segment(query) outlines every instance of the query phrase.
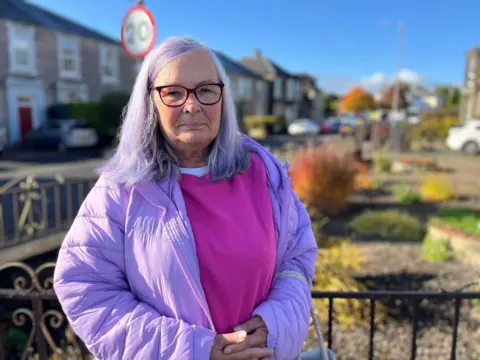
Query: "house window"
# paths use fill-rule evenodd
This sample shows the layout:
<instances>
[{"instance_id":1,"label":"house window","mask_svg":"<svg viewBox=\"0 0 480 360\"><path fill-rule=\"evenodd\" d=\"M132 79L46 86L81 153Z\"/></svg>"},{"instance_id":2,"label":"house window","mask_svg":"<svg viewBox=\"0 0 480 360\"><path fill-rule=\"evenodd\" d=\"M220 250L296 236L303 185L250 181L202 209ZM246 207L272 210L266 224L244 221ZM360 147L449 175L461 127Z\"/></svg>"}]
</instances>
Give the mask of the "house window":
<instances>
[{"instance_id":1,"label":"house window","mask_svg":"<svg viewBox=\"0 0 480 360\"><path fill-rule=\"evenodd\" d=\"M9 47L9 70L13 73L25 73L35 75L36 71L35 32L35 28L31 26L26 26L18 24L10 23L8 25Z\"/></svg>"},{"instance_id":2,"label":"house window","mask_svg":"<svg viewBox=\"0 0 480 360\"><path fill-rule=\"evenodd\" d=\"M77 79L81 77L80 68L80 52L79 43L78 39L72 37L68 37L63 35L58 35L57 40L58 57L59 65L59 74L61 78L77 78Z\"/></svg>"},{"instance_id":3,"label":"house window","mask_svg":"<svg viewBox=\"0 0 480 360\"><path fill-rule=\"evenodd\" d=\"M273 115L279 118L283 116L284 116L284 112L283 105L280 103L275 103L273 107Z\"/></svg>"},{"instance_id":4,"label":"house window","mask_svg":"<svg viewBox=\"0 0 480 360\"><path fill-rule=\"evenodd\" d=\"M102 46L100 49L100 70L101 80L105 83L117 83L119 80L119 57L118 48L111 46Z\"/></svg>"},{"instance_id":5,"label":"house window","mask_svg":"<svg viewBox=\"0 0 480 360\"><path fill-rule=\"evenodd\" d=\"M257 80L256 83L256 95L258 96L263 95L264 89L264 85L263 81L259 80Z\"/></svg>"},{"instance_id":6,"label":"house window","mask_svg":"<svg viewBox=\"0 0 480 360\"><path fill-rule=\"evenodd\" d=\"M80 85L62 82L57 82L57 102L61 104L64 103L87 102L89 100L88 93L88 89L84 83Z\"/></svg>"},{"instance_id":7,"label":"house window","mask_svg":"<svg viewBox=\"0 0 480 360\"><path fill-rule=\"evenodd\" d=\"M250 79L242 78L240 78L238 82L238 89L239 97L243 99L250 99L252 94L252 83Z\"/></svg>"},{"instance_id":8,"label":"house window","mask_svg":"<svg viewBox=\"0 0 480 360\"><path fill-rule=\"evenodd\" d=\"M274 98L277 99L281 99L283 94L282 93L282 79L278 78L274 80Z\"/></svg>"}]
</instances>

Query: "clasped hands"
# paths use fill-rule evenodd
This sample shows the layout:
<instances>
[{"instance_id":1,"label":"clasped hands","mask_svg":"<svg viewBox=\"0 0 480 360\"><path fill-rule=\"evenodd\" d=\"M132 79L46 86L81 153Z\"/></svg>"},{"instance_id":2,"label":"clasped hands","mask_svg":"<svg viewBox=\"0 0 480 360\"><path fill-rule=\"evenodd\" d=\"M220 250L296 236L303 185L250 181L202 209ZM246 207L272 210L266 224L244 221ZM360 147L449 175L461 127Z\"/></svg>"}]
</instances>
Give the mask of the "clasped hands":
<instances>
[{"instance_id":1,"label":"clasped hands","mask_svg":"<svg viewBox=\"0 0 480 360\"><path fill-rule=\"evenodd\" d=\"M267 359L274 354L274 350L267 348L267 340L268 330L264 321L260 316L256 316L246 322L236 327L234 333L216 335L209 360L238 360Z\"/></svg>"}]
</instances>

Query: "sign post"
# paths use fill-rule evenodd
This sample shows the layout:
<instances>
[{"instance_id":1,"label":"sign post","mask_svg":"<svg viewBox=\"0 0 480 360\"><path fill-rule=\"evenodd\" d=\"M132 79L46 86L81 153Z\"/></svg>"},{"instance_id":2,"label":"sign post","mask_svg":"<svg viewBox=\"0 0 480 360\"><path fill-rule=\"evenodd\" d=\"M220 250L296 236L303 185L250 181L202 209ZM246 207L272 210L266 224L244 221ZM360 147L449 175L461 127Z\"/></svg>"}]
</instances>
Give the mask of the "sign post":
<instances>
[{"instance_id":1,"label":"sign post","mask_svg":"<svg viewBox=\"0 0 480 360\"><path fill-rule=\"evenodd\" d=\"M128 56L135 59L142 59L152 48L155 42L156 34L156 26L152 14L144 5L142 0L138 0L138 4L130 9L126 14L122 22L121 33L122 47Z\"/></svg>"}]
</instances>

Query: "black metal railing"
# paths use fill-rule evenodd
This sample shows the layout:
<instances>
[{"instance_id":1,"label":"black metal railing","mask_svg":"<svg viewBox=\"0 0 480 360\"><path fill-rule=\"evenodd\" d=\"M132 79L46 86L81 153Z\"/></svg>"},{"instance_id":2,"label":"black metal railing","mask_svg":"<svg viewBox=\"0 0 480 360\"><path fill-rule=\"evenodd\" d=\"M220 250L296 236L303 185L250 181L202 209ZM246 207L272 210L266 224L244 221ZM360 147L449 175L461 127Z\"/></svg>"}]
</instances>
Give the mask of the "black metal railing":
<instances>
[{"instance_id":1,"label":"black metal railing","mask_svg":"<svg viewBox=\"0 0 480 360\"><path fill-rule=\"evenodd\" d=\"M25 178L13 179L0 187L0 249L17 245L21 243L40 238L44 236L56 234L68 230L82 203L96 181L94 177L90 179L68 179L59 175L51 179L40 179L30 176Z\"/></svg>"},{"instance_id":2,"label":"black metal railing","mask_svg":"<svg viewBox=\"0 0 480 360\"><path fill-rule=\"evenodd\" d=\"M454 312L453 316L452 341L452 345L450 351L450 359L456 359L458 331L460 316L460 310L463 300L476 300L480 299L480 292L467 292L457 291L453 292L397 291L375 291L353 292L328 292L312 291L312 297L315 299L321 299L328 300L328 313L327 344L328 348L334 350L333 343L334 301L340 299L346 299L365 300L369 301L369 338L368 359L374 359L374 340L376 329L376 322L375 316L377 303L381 300L401 300L410 302L413 308L411 323L412 322L411 344L410 359L415 360L417 356L418 316L420 302L423 300L453 301Z\"/></svg>"},{"instance_id":3,"label":"black metal railing","mask_svg":"<svg viewBox=\"0 0 480 360\"><path fill-rule=\"evenodd\" d=\"M81 340L76 337L60 307L52 286L52 279L55 263L46 263L34 268L24 263L17 262L6 264L0 267L0 360L9 359L31 359L35 358L40 360L57 359L87 359L90 355ZM368 359L374 359L374 340L377 327L375 315L377 304L386 300L401 300L411 303L413 308L410 359L415 359L417 355L418 315L419 305L422 300L439 301L453 301L453 327L451 335L452 343L450 354L450 359L455 359L456 355L458 331L462 301L467 300L480 299L480 292L438 292L392 291L338 292L325 292L313 291L311 296L315 299L322 299L328 303L328 315L326 331L327 347L335 351L333 335L335 319L335 300L349 299L364 300L369 302L369 322ZM5 338L7 330L11 332L15 328L19 328L24 332L23 348L18 350L18 344L6 344Z\"/></svg>"}]
</instances>

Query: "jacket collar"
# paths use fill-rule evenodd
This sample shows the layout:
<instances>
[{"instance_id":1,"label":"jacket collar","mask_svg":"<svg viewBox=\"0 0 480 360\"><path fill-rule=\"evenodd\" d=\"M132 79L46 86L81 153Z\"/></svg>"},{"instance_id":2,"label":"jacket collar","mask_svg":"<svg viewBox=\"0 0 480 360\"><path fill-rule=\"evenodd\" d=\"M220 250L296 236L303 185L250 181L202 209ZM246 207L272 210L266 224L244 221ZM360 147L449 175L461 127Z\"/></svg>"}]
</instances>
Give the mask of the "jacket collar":
<instances>
[{"instance_id":1,"label":"jacket collar","mask_svg":"<svg viewBox=\"0 0 480 360\"><path fill-rule=\"evenodd\" d=\"M261 158L265 166L269 182L273 192L281 205L284 198L283 194L287 191L290 185L289 178L287 173L288 165L283 165L276 157L257 142L251 138L242 134L241 136L243 144L248 151L257 155ZM167 199L173 199L174 183L173 179L166 179L161 182L147 181L137 184L134 187L144 198L157 207L165 208L168 203Z\"/></svg>"}]
</instances>

